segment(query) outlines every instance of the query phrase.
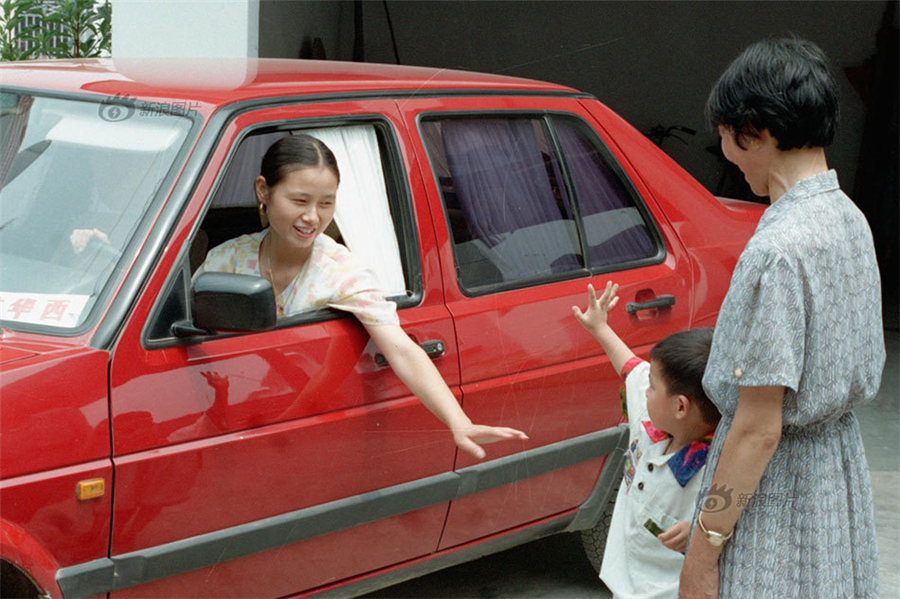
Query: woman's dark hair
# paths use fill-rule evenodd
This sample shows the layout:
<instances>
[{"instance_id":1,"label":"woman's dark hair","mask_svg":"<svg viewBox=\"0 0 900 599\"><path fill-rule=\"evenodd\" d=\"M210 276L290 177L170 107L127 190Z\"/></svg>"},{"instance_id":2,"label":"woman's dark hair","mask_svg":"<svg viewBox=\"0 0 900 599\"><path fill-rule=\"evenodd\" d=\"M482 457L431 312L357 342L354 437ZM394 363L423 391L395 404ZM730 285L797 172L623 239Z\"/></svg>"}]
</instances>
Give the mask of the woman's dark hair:
<instances>
[{"instance_id":1,"label":"woman's dark hair","mask_svg":"<svg viewBox=\"0 0 900 599\"><path fill-rule=\"evenodd\" d=\"M331 150L320 140L307 134L295 134L284 138L272 144L266 152L261 163L261 175L270 187L278 184L287 173L293 170L312 167L324 167L330 169L340 183L340 174L335 157Z\"/></svg>"},{"instance_id":2,"label":"woman's dark hair","mask_svg":"<svg viewBox=\"0 0 900 599\"><path fill-rule=\"evenodd\" d=\"M683 395L695 402L698 406L705 422L711 425L716 425L720 418L720 412L703 391L702 380L708 359L713 336L713 328L698 328L671 334L660 341L650 352L650 358L659 365L659 369L670 394Z\"/></svg>"},{"instance_id":3,"label":"woman's dark hair","mask_svg":"<svg viewBox=\"0 0 900 599\"><path fill-rule=\"evenodd\" d=\"M732 131L739 146L743 147L741 137L757 137L758 133L766 129L778 142L778 150L806 147L826 147L832 142L839 119L839 109L836 85L824 52L814 43L792 36L767 39L751 45L727 68L713 88L707 102L707 116L712 127L724 126Z\"/></svg>"}]
</instances>

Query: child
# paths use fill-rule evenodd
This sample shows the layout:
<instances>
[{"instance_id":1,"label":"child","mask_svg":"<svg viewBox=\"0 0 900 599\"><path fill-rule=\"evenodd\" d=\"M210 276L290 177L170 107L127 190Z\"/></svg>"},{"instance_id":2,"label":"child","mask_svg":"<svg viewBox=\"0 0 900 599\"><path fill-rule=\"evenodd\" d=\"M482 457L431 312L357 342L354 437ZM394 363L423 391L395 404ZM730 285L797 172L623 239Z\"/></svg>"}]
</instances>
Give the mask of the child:
<instances>
[{"instance_id":1,"label":"child","mask_svg":"<svg viewBox=\"0 0 900 599\"><path fill-rule=\"evenodd\" d=\"M588 285L588 306L585 312L573 305L575 318L601 344L617 373L624 377L628 419L631 435L625 461L625 473L616 501L600 572L600 577L616 598L677 598L680 572L708 449L708 436L713 434L720 414L704 393L701 383L712 339L712 329L695 329L673 334L660 341L650 352L650 364L637 358L607 323L607 313L618 303L617 286L609 282L599 300L592 286Z\"/></svg>"}]
</instances>

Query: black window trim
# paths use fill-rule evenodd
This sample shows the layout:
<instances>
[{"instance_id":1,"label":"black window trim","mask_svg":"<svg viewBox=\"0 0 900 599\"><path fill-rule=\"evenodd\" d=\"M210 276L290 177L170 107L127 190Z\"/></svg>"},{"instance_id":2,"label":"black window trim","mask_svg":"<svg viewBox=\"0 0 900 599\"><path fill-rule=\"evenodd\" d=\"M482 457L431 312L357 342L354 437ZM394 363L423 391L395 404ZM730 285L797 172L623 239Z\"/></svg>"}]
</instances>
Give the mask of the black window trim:
<instances>
[{"instance_id":1,"label":"black window trim","mask_svg":"<svg viewBox=\"0 0 900 599\"><path fill-rule=\"evenodd\" d=\"M448 110L424 111L417 114L415 119L417 131L425 151L429 169L441 199L441 208L450 238L458 289L467 297L476 297L548 284L647 266L663 262L667 254L665 242L641 195L604 140L590 123L579 114L563 110L552 109L476 109L472 110ZM471 287L463 286L451 225L438 178L432 166L433 162L431 152L424 140L422 123L444 119L496 118L510 116L520 118L527 117L543 121L550 134L550 142L557 155L575 216L574 220L584 258L588 266L552 275L537 275L508 282L492 283ZM553 122L554 117L577 121L594 134L601 155L622 183L638 210L657 250L656 254L643 258L609 265L593 267L589 265L590 256L586 249L586 235L581 216L580 204L571 177L567 160L561 150Z\"/></svg>"},{"instance_id":2,"label":"black window trim","mask_svg":"<svg viewBox=\"0 0 900 599\"><path fill-rule=\"evenodd\" d=\"M566 189L567 199L571 206L581 250L583 263L583 268L590 272L590 252L579 199L574 184L568 162L563 159L564 155L561 144L550 115L545 115L542 119L549 135L551 150L555 152Z\"/></svg>"},{"instance_id":3,"label":"black window trim","mask_svg":"<svg viewBox=\"0 0 900 599\"><path fill-rule=\"evenodd\" d=\"M192 241L196 238L227 171L231 165L238 147L251 135L281 131L301 131L307 129L361 125L372 125L381 133L377 136L384 173L389 205L397 236L401 261L408 292L406 296L392 296L386 299L395 302L400 310L420 305L424 296L424 288L419 249L419 242L411 193L406 176L398 176L398 172L405 172L397 134L389 119L377 112L345 115L287 118L255 123L242 129L228 151L187 237L143 325L141 336L142 347L150 350L205 342L209 340L256 334L262 334L257 332L219 332L182 338L173 336L150 338L150 331L154 328L163 308L178 282L186 277L186 291L185 304L190 317L190 272L188 257ZM331 308L323 308L278 319L274 330L352 317L351 313ZM256 111L252 110L233 114L233 119ZM219 146L223 137L219 135L214 148ZM261 106L257 110L268 110L274 106ZM210 167L207 159L202 170Z\"/></svg>"},{"instance_id":4,"label":"black window trim","mask_svg":"<svg viewBox=\"0 0 900 599\"><path fill-rule=\"evenodd\" d=\"M557 112L548 118L554 142L558 143L555 127L552 123L554 116L565 118L571 121L577 121L579 128L593 136L602 157L622 184L640 215L657 250L655 255L610 265L593 267L589 265L589 269L592 274L601 274L661 263L665 260L666 250L664 239L655 220L646 206L646 202L607 144L594 127L578 114ZM574 203L578 210L579 222L581 218L580 205L565 156L560 146L558 149L564 169L564 176L574 198ZM589 254L585 256L589 263ZM582 229L581 234L585 233Z\"/></svg>"}]
</instances>

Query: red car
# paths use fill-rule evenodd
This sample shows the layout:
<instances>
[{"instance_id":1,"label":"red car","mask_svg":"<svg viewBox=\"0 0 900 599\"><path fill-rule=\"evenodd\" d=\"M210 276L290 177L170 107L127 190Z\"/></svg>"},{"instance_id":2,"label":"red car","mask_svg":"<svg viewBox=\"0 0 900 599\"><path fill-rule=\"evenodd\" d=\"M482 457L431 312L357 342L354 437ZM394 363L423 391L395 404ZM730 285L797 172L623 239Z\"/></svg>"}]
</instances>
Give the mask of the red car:
<instances>
[{"instance_id":1,"label":"red car","mask_svg":"<svg viewBox=\"0 0 900 599\"><path fill-rule=\"evenodd\" d=\"M713 324L738 255L760 217L762 206L715 198L637 131L588 94L552 83L435 69L303 61L136 61L89 60L4 64L0 108L0 315L2 319L0 420L0 544L2 596L220 597L353 596L559 531L582 531L596 565L618 479L625 436L614 369L571 315L570 305L583 305L587 283L619 282L623 306L612 314L612 326L642 356L669 332ZM252 187L262 153L273 140L302 131L322 138L337 155L342 173L334 237L368 262L398 305L402 327L425 348L473 421L522 429L531 439L489 445L483 462L457 451L447 431L399 381L356 320L330 309L278 319L255 277L192 275L208 250L225 240L261 228Z\"/></svg>"}]
</instances>

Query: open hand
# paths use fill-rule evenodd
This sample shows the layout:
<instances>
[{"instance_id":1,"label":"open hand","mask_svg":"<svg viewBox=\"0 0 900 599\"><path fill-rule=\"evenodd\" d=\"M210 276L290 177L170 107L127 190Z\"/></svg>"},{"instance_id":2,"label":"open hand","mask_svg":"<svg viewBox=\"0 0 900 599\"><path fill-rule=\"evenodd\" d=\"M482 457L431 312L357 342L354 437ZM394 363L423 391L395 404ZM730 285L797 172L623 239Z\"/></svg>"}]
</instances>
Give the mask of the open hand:
<instances>
[{"instance_id":1,"label":"open hand","mask_svg":"<svg viewBox=\"0 0 900 599\"><path fill-rule=\"evenodd\" d=\"M680 521L675 524L663 532L659 534L657 538L668 548L674 551L683 552L686 550L690 529L690 522L684 521Z\"/></svg>"},{"instance_id":2,"label":"open hand","mask_svg":"<svg viewBox=\"0 0 900 599\"><path fill-rule=\"evenodd\" d=\"M594 333L599 329L607 325L607 316L609 311L617 304L619 299L617 295L618 285L608 281L601 296L598 299L592 284L588 284L588 304L586 309L583 313L577 306L572 306L573 314L580 324L589 332Z\"/></svg>"},{"instance_id":3,"label":"open hand","mask_svg":"<svg viewBox=\"0 0 900 599\"><path fill-rule=\"evenodd\" d=\"M479 459L483 459L487 453L479 445L514 439L527 440L528 436L524 432L510 428L471 424L465 427L453 430L454 441L459 448Z\"/></svg>"}]
</instances>

